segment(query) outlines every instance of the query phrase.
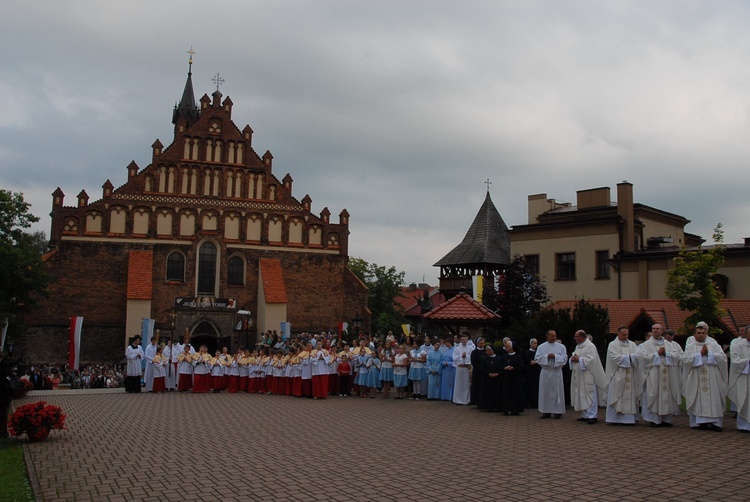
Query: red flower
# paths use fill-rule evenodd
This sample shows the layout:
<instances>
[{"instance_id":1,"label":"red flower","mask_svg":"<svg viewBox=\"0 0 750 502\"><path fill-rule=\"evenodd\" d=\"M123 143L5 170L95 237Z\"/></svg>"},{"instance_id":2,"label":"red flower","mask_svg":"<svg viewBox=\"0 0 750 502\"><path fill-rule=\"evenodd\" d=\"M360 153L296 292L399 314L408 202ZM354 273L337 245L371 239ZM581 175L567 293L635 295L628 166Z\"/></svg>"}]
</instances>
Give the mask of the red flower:
<instances>
[{"instance_id":1,"label":"red flower","mask_svg":"<svg viewBox=\"0 0 750 502\"><path fill-rule=\"evenodd\" d=\"M45 402L37 402L23 405L18 407L14 413L9 418L8 423L10 433L15 436L19 436L25 433L31 435L35 434L42 429L65 429L65 424L66 416L59 406L49 405Z\"/></svg>"}]
</instances>

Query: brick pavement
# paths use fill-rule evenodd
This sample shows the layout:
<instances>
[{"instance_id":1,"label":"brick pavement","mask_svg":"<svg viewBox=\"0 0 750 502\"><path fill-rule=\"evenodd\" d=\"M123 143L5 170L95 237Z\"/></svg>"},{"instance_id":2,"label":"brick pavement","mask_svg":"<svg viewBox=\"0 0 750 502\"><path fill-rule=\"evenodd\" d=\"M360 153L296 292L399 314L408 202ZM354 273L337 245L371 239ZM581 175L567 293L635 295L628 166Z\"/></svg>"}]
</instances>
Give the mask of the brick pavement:
<instances>
[{"instance_id":1,"label":"brick pavement","mask_svg":"<svg viewBox=\"0 0 750 502\"><path fill-rule=\"evenodd\" d=\"M279 501L420 500L579 500L583 501L698 500L747 500L746 461L750 456L750 435L734 431L734 419L726 418L724 433L688 430L686 416L676 417L674 429L653 429L641 424L631 427L600 424L590 426L574 421L577 415L570 411L560 420L540 420L534 411L519 417L505 417L447 403L333 397L324 401L239 394L146 394L62 392L36 395L14 403L42 400L61 406L68 415L68 431L53 431L47 442L24 444L39 501L219 500L226 501L271 500Z\"/></svg>"}]
</instances>

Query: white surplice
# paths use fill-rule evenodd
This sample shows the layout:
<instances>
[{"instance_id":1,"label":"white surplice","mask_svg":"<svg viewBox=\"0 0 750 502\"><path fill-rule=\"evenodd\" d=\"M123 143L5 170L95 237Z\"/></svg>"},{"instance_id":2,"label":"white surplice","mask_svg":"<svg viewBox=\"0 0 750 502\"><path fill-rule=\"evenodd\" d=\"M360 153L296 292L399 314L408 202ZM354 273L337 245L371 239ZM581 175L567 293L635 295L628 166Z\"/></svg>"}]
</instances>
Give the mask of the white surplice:
<instances>
[{"instance_id":1,"label":"white surplice","mask_svg":"<svg viewBox=\"0 0 750 502\"><path fill-rule=\"evenodd\" d=\"M741 338L733 341L730 347L730 361L728 394L730 399L735 405L737 409L737 421L736 425L738 429L750 431L750 341Z\"/></svg>"},{"instance_id":2,"label":"white surplice","mask_svg":"<svg viewBox=\"0 0 750 502\"><path fill-rule=\"evenodd\" d=\"M606 384L606 376L602 367L596 347L591 341L587 340L577 345L571 357L570 367L572 371L571 380L571 403L576 411L581 411L583 418L596 418L599 397L603 395ZM572 356L579 356L579 362L572 362Z\"/></svg>"},{"instance_id":3,"label":"white surplice","mask_svg":"<svg viewBox=\"0 0 750 502\"><path fill-rule=\"evenodd\" d=\"M155 343L147 346L145 350L145 354L146 364L144 376L145 392L151 392L153 388L153 381L154 377L152 361L156 354L157 348Z\"/></svg>"},{"instance_id":4,"label":"white surplice","mask_svg":"<svg viewBox=\"0 0 750 502\"><path fill-rule=\"evenodd\" d=\"M535 359L541 368L539 380L538 401L538 408L541 413L563 414L565 411L565 404L564 385L562 371L562 367L567 363L567 352L564 344L544 342L537 347ZM553 354L555 358L550 358L548 354Z\"/></svg>"},{"instance_id":5,"label":"white surplice","mask_svg":"<svg viewBox=\"0 0 750 502\"><path fill-rule=\"evenodd\" d=\"M678 411L681 400L681 377L679 369L679 362L682 351L678 344L666 340L662 337L659 341L652 337L638 347L638 358L643 384L643 392L641 400L641 415L644 420L657 424L672 422L672 414ZM662 347L666 353L661 356L658 352Z\"/></svg>"},{"instance_id":6,"label":"white surplice","mask_svg":"<svg viewBox=\"0 0 750 502\"><path fill-rule=\"evenodd\" d=\"M723 414L726 404L728 370L727 369L727 358L722 349L714 339L707 337L704 342L694 341L686 346L682 359L682 393L686 400L686 405L690 420L690 426L695 427L701 424L712 424L722 428ZM708 352L706 356L701 356L701 351L704 346L708 346Z\"/></svg>"},{"instance_id":7,"label":"white surplice","mask_svg":"<svg viewBox=\"0 0 750 502\"><path fill-rule=\"evenodd\" d=\"M471 358L471 354L474 349L474 345L468 343L464 345L460 343L454 348L453 355L453 364L456 368L454 387L453 402L462 405L468 405L471 398L471 378L470 374Z\"/></svg>"},{"instance_id":8,"label":"white surplice","mask_svg":"<svg viewBox=\"0 0 750 502\"><path fill-rule=\"evenodd\" d=\"M619 423L632 424L636 422L638 409L637 400L641 392L640 379L637 364L637 347L633 341L616 339L608 345L606 376L608 383L606 418L607 423Z\"/></svg>"}]
</instances>

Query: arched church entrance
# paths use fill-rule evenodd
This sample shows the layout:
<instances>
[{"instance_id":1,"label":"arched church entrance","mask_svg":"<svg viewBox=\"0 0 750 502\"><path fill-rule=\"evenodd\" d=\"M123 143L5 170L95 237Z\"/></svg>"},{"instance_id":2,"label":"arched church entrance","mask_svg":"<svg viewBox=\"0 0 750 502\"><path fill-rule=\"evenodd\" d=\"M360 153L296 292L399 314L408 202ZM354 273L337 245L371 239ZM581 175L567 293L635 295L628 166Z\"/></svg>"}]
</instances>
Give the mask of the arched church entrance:
<instances>
[{"instance_id":1,"label":"arched church entrance","mask_svg":"<svg viewBox=\"0 0 750 502\"><path fill-rule=\"evenodd\" d=\"M193 330L191 338L191 344L197 351L201 345L206 345L209 354L213 355L217 349L220 350L226 345L231 353L232 348L230 345L231 340L230 337L222 337L213 324L207 321L202 321Z\"/></svg>"}]
</instances>

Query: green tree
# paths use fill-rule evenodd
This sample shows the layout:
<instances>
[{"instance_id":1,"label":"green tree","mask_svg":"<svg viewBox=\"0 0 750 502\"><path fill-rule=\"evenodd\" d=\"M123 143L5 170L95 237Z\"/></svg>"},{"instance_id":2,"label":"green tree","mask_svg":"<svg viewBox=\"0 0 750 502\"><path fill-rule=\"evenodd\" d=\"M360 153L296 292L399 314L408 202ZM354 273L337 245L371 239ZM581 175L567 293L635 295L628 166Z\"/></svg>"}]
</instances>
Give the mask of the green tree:
<instances>
[{"instance_id":1,"label":"green tree","mask_svg":"<svg viewBox=\"0 0 750 502\"><path fill-rule=\"evenodd\" d=\"M685 319L683 331L690 334L697 322L704 321L710 324L716 322L724 313L719 304L724 295L714 281L714 277L718 271L719 267L724 261L724 252L722 223L718 223L713 232L714 246L704 250L701 246L694 250L687 250L684 246L674 261L675 267L668 271L668 280L665 292L669 298L676 301L679 309L690 314ZM711 327L711 334L718 332L719 328Z\"/></svg>"},{"instance_id":2,"label":"green tree","mask_svg":"<svg viewBox=\"0 0 750 502\"><path fill-rule=\"evenodd\" d=\"M401 295L400 288L404 280L405 272L398 272L394 266L389 268L368 262L360 258L351 258L348 267L369 288L368 305L372 315L372 324L371 328L374 333L384 334L388 331L400 332L400 325L406 322L399 305L395 304L395 299Z\"/></svg>"},{"instance_id":3,"label":"green tree","mask_svg":"<svg viewBox=\"0 0 750 502\"><path fill-rule=\"evenodd\" d=\"M49 279L44 271L37 237L24 231L40 219L30 213L30 204L24 201L23 194L0 189L0 320L6 318L13 319L17 313L26 310L33 305L33 300L36 295L45 293Z\"/></svg>"},{"instance_id":4,"label":"green tree","mask_svg":"<svg viewBox=\"0 0 750 502\"><path fill-rule=\"evenodd\" d=\"M500 278L497 299L497 306L496 313L501 316L501 328L506 328L512 324L532 317L542 309L549 301L546 285L528 269L523 256L515 255L503 274Z\"/></svg>"},{"instance_id":5,"label":"green tree","mask_svg":"<svg viewBox=\"0 0 750 502\"><path fill-rule=\"evenodd\" d=\"M580 329L593 336L594 343L602 354L608 342L609 328L609 315L607 309L584 299L580 299L573 308L544 308L525 322L519 322L511 326L510 337L528 345L528 341L532 338L536 338L540 343L544 341L544 336L547 330L555 330L558 338L570 351L575 345L573 334Z\"/></svg>"},{"instance_id":6,"label":"green tree","mask_svg":"<svg viewBox=\"0 0 750 502\"><path fill-rule=\"evenodd\" d=\"M503 273L496 282L490 278L485 279L482 298L483 305L500 316L500 320L485 334L489 341L495 341L498 337L507 336L517 340L532 338L526 334L529 322L549 301L546 285L530 270L521 255L515 255Z\"/></svg>"}]
</instances>

